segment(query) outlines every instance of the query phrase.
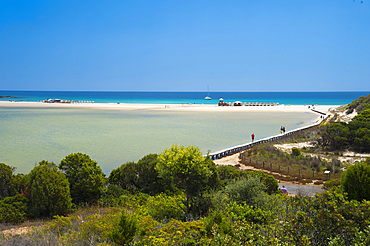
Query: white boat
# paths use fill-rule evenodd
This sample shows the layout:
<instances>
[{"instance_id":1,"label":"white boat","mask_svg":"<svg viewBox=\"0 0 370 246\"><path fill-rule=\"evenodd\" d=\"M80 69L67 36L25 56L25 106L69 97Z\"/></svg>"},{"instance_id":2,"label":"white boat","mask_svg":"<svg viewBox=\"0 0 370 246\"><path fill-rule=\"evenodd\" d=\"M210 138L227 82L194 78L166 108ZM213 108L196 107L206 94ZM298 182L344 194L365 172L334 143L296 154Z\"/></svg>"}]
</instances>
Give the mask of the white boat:
<instances>
[{"instance_id":1,"label":"white boat","mask_svg":"<svg viewBox=\"0 0 370 246\"><path fill-rule=\"evenodd\" d=\"M209 86L207 86L207 89L208 93L206 97L203 99L207 100L211 100L213 98L210 97L209 90Z\"/></svg>"}]
</instances>

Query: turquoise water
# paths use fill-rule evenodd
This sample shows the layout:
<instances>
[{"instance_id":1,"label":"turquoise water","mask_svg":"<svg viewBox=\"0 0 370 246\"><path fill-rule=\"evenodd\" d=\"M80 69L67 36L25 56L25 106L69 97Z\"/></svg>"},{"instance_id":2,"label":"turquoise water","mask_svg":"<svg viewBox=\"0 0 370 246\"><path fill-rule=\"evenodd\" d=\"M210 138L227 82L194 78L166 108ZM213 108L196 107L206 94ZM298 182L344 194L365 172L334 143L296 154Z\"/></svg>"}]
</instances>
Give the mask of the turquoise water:
<instances>
[{"instance_id":1,"label":"turquoise water","mask_svg":"<svg viewBox=\"0 0 370 246\"><path fill-rule=\"evenodd\" d=\"M255 112L188 112L143 110L131 111L92 109L6 108L0 108L0 162L17 168L17 172L28 173L37 163L43 159L57 163L67 155L76 152L82 152L90 155L92 159L96 160L108 176L111 170L128 161L136 161L145 155L151 153L159 153L173 144L186 145L196 145L205 153L248 142L252 133L256 134L256 139L278 134L281 125L285 125L287 130L311 124L318 116L310 113L293 113L271 112L267 113Z\"/></svg>"},{"instance_id":2,"label":"turquoise water","mask_svg":"<svg viewBox=\"0 0 370 246\"><path fill-rule=\"evenodd\" d=\"M365 91L361 92L210 92L211 100L203 100L209 94L206 92L86 92L80 92L72 91L68 92L58 91L0 91L0 96L10 96L13 98L0 98L0 100L7 100L40 101L50 98L79 101L92 101L104 103L114 103L118 102L123 103L167 104L195 103L198 104L217 104L219 98L223 98L227 102L241 101L244 102L265 102L296 105L312 104L327 105L341 105L350 103L354 100L361 96L365 96L370 93Z\"/></svg>"}]
</instances>

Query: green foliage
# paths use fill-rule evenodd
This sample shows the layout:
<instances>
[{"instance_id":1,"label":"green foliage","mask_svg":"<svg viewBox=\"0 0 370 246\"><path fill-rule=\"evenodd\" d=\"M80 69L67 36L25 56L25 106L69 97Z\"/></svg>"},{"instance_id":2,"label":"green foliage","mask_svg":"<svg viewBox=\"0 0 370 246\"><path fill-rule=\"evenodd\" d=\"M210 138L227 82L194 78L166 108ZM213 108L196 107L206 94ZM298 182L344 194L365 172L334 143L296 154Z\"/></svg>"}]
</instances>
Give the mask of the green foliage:
<instances>
[{"instance_id":1,"label":"green foliage","mask_svg":"<svg viewBox=\"0 0 370 246\"><path fill-rule=\"evenodd\" d=\"M17 196L3 198L0 202L0 223L13 223L15 224L24 222L25 218L28 214L28 199L20 195L15 195Z\"/></svg>"},{"instance_id":2,"label":"green foliage","mask_svg":"<svg viewBox=\"0 0 370 246\"><path fill-rule=\"evenodd\" d=\"M364 163L358 163L348 167L342 176L342 187L344 192L348 193L348 198L352 200L352 199L360 201L365 200L370 200L370 164L362 162Z\"/></svg>"},{"instance_id":3,"label":"green foliage","mask_svg":"<svg viewBox=\"0 0 370 246\"><path fill-rule=\"evenodd\" d=\"M155 154L149 154L138 161L137 163L133 162L129 162L120 166L119 168L112 170L109 176L109 180L110 184L118 185L127 190L133 193L138 192L142 192L147 193L153 195L158 194L165 191L166 187L161 178L158 177L158 173L155 167L158 162L158 156Z\"/></svg>"},{"instance_id":4,"label":"green foliage","mask_svg":"<svg viewBox=\"0 0 370 246\"><path fill-rule=\"evenodd\" d=\"M30 211L35 217L51 216L65 214L70 211L72 205L71 200L69 187L69 183L67 179L64 174L59 171L54 163L50 163L46 161L41 161L38 166L32 169L29 175L30 181L30 190L31 194L30 199L31 206Z\"/></svg>"},{"instance_id":5,"label":"green foliage","mask_svg":"<svg viewBox=\"0 0 370 246\"><path fill-rule=\"evenodd\" d=\"M258 177L251 177L247 179L243 178L232 183L226 186L224 192L227 194L231 201L234 201L240 204L244 202L248 205L258 205L263 197L267 195L265 191L266 187L263 182L262 183Z\"/></svg>"},{"instance_id":6,"label":"green foliage","mask_svg":"<svg viewBox=\"0 0 370 246\"><path fill-rule=\"evenodd\" d=\"M353 112L355 109L358 113L362 113L360 112L367 109L370 109L370 94L366 96L361 96L360 98L353 101L352 102L352 103L348 105L347 114L349 114Z\"/></svg>"},{"instance_id":7,"label":"green foliage","mask_svg":"<svg viewBox=\"0 0 370 246\"><path fill-rule=\"evenodd\" d=\"M249 177L256 177L265 185L266 189L265 191L270 195L273 194L279 193L280 191L279 187L278 182L273 176L265 173L261 171L248 171L250 172L246 172L245 171L247 179Z\"/></svg>"},{"instance_id":8,"label":"green foliage","mask_svg":"<svg viewBox=\"0 0 370 246\"><path fill-rule=\"evenodd\" d=\"M191 200L196 196L200 194L201 192L218 184L219 179L216 167L212 160L207 157L203 157L198 147L191 146L187 147L174 145L169 149L164 150L162 154L158 157L159 161L156 167L160 177L164 179L172 185L184 190L186 195L188 211L190 208Z\"/></svg>"},{"instance_id":9,"label":"green foliage","mask_svg":"<svg viewBox=\"0 0 370 246\"><path fill-rule=\"evenodd\" d=\"M209 210L214 208L214 205L212 199L213 198L212 194L206 192L199 196L195 197L192 199L192 203L189 212L192 216L191 220L196 219L198 219L208 215L209 211Z\"/></svg>"},{"instance_id":10,"label":"green foliage","mask_svg":"<svg viewBox=\"0 0 370 246\"><path fill-rule=\"evenodd\" d=\"M126 190L125 190L120 186L112 184L111 183L108 187L103 189L103 193L101 198L99 200L98 204L101 206L123 206L125 202L124 199L120 199L128 195L130 193Z\"/></svg>"},{"instance_id":11,"label":"green foliage","mask_svg":"<svg viewBox=\"0 0 370 246\"><path fill-rule=\"evenodd\" d=\"M18 174L14 175L13 174L12 182L15 189L17 193L21 194L26 192L27 187L28 182L29 184L29 179L28 175Z\"/></svg>"},{"instance_id":12,"label":"green foliage","mask_svg":"<svg viewBox=\"0 0 370 246\"><path fill-rule=\"evenodd\" d=\"M0 163L0 198L2 197L6 197L13 196L16 194L16 190L13 183L14 176L13 174L14 168L11 167L3 163Z\"/></svg>"},{"instance_id":13,"label":"green foliage","mask_svg":"<svg viewBox=\"0 0 370 246\"><path fill-rule=\"evenodd\" d=\"M327 146L332 149L336 150L340 150L345 148L347 146L349 139L350 135L350 131L349 128L346 123L339 122L335 122L328 125L324 125L320 127L320 134L321 138L319 139L319 143L323 146Z\"/></svg>"},{"instance_id":14,"label":"green foliage","mask_svg":"<svg viewBox=\"0 0 370 246\"><path fill-rule=\"evenodd\" d=\"M365 232L370 227L370 202L365 202L349 201L341 194L335 191L328 191L312 198L308 197L294 197L289 199L286 208L286 217L283 230L284 240L294 245L327 245L335 237L337 241L341 241L343 245L354 245L353 243L356 239L359 232ZM302 244L302 238L308 239L310 244Z\"/></svg>"},{"instance_id":15,"label":"green foliage","mask_svg":"<svg viewBox=\"0 0 370 246\"><path fill-rule=\"evenodd\" d=\"M138 229L137 222L135 218L131 215L128 214L124 211L123 211L119 222L113 229L110 235L111 240L114 242L119 245L128 245L134 239L136 232Z\"/></svg>"},{"instance_id":16,"label":"green foliage","mask_svg":"<svg viewBox=\"0 0 370 246\"><path fill-rule=\"evenodd\" d=\"M244 202L240 204L240 203L233 202L226 205L225 212L234 222L249 222L261 224L268 224L275 220L274 219L275 214L273 211L269 210L265 210L251 206L248 205Z\"/></svg>"},{"instance_id":17,"label":"green foliage","mask_svg":"<svg viewBox=\"0 0 370 246\"><path fill-rule=\"evenodd\" d=\"M134 171L135 167L135 163L133 162L126 162L128 163L122 165L118 168L117 169L113 169L110 174L108 179L110 184L118 185L124 189L132 192L136 192L137 188L136 185L137 173Z\"/></svg>"},{"instance_id":18,"label":"green foliage","mask_svg":"<svg viewBox=\"0 0 370 246\"><path fill-rule=\"evenodd\" d=\"M319 143L324 146L327 146L332 149L336 150L340 150L348 147L352 148L356 151L363 152L370 152L370 109L369 94L366 98L362 97L357 101L353 101L348 112L352 112L355 107L359 113L348 124L340 122L336 122L325 125L320 128L320 133L321 137Z\"/></svg>"},{"instance_id":19,"label":"green foliage","mask_svg":"<svg viewBox=\"0 0 370 246\"><path fill-rule=\"evenodd\" d=\"M153 245L210 245L210 240L206 237L204 237L205 233L204 229L204 225L202 221L183 222L175 220L172 220L167 223L159 227L153 227L152 230L148 230L145 234L141 236L139 241L134 244L140 246Z\"/></svg>"},{"instance_id":20,"label":"green foliage","mask_svg":"<svg viewBox=\"0 0 370 246\"><path fill-rule=\"evenodd\" d=\"M329 190L334 188L338 188L341 184L341 180L337 179L332 179L334 180L330 180L323 183L323 187L325 190Z\"/></svg>"},{"instance_id":21,"label":"green foliage","mask_svg":"<svg viewBox=\"0 0 370 246\"><path fill-rule=\"evenodd\" d=\"M217 170L219 175L219 179L222 180L230 180L239 178L246 175L246 172L241 171L236 168L235 166L227 165L221 165L217 167Z\"/></svg>"},{"instance_id":22,"label":"green foliage","mask_svg":"<svg viewBox=\"0 0 370 246\"><path fill-rule=\"evenodd\" d=\"M293 157L299 157L301 154L301 152L299 148L293 147L292 149L292 153L291 153Z\"/></svg>"},{"instance_id":23,"label":"green foliage","mask_svg":"<svg viewBox=\"0 0 370 246\"><path fill-rule=\"evenodd\" d=\"M105 182L104 176L105 176L101 169L97 164L97 162L92 160L88 155L80 153L74 153L67 156L60 162L59 169L64 172L70 184L70 190L72 199L74 203L81 203L85 202L89 203L97 201L100 197L102 193L103 186Z\"/></svg>"},{"instance_id":24,"label":"green foliage","mask_svg":"<svg viewBox=\"0 0 370 246\"><path fill-rule=\"evenodd\" d=\"M111 232L118 222L119 220L120 214L117 209L99 209L93 207L86 210L88 211L82 210L78 211L78 215L74 215L66 217L62 216L55 216L52 222L50 222L40 230L36 231L35 236L37 239L37 245L115 245L110 239ZM54 242L49 239L55 237ZM41 244L44 240L48 243Z\"/></svg>"},{"instance_id":25,"label":"green foliage","mask_svg":"<svg viewBox=\"0 0 370 246\"><path fill-rule=\"evenodd\" d=\"M212 229L216 226L218 230L221 234L226 234L233 235L232 224L230 219L221 211L211 211L210 215L206 218L204 220L204 227L206 232L209 237L212 233Z\"/></svg>"},{"instance_id":26,"label":"green foliage","mask_svg":"<svg viewBox=\"0 0 370 246\"><path fill-rule=\"evenodd\" d=\"M146 206L148 209L150 215L155 219L159 221L167 221L171 219L183 220L186 212L186 208L184 204L185 196L181 195L169 196L163 193L148 198Z\"/></svg>"}]
</instances>

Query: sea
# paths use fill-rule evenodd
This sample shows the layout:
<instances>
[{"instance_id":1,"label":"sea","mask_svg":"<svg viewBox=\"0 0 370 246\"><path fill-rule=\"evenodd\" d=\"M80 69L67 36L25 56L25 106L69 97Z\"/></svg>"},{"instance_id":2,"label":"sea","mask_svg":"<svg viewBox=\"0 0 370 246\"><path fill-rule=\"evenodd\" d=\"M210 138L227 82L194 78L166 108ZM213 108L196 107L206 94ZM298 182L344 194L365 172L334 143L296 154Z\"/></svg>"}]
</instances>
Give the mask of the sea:
<instances>
[{"instance_id":1,"label":"sea","mask_svg":"<svg viewBox=\"0 0 370 246\"><path fill-rule=\"evenodd\" d=\"M308 112L207 112L139 110L122 110L71 108L40 108L0 107L0 162L15 167L17 173L27 173L42 160L52 161L57 164L66 156L71 153L82 152L88 155L97 162L107 176L114 169L127 162L136 161L150 153L159 153L175 144L186 146L193 145L197 146L204 154L251 141L250 137L253 132L258 139L278 134L281 126L285 126L289 130L312 124L318 116ZM347 104L361 96L369 95L369 92L217 92L209 93L212 100L203 100L208 93L204 92L72 92L0 91L1 100L22 101L40 101L51 98L56 99L105 103L117 103L176 104L180 103L203 104L216 104L221 96L225 101L260 102L272 102L289 105L315 104L326 105L340 105Z\"/></svg>"},{"instance_id":2,"label":"sea","mask_svg":"<svg viewBox=\"0 0 370 246\"><path fill-rule=\"evenodd\" d=\"M369 94L369 92L213 92L209 93L205 92L106 92L84 91L4 91L0 90L0 96L9 96L12 98L0 98L0 100L27 101L34 101L32 102L42 101L50 98L55 99L82 101L93 101L99 103L128 103L151 104L179 104L183 103L202 104L216 104L221 97L226 102L242 101L243 102L265 102L294 105L314 104L325 105L340 105L347 104L361 96ZM211 100L203 100L207 95L211 97Z\"/></svg>"}]
</instances>

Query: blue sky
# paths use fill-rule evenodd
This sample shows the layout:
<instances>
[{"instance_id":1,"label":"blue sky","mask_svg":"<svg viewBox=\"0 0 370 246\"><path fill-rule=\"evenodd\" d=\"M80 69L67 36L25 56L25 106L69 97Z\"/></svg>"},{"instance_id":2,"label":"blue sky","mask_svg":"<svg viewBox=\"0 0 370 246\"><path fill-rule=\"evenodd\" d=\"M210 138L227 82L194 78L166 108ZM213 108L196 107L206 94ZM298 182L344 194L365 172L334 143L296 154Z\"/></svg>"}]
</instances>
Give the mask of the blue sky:
<instances>
[{"instance_id":1,"label":"blue sky","mask_svg":"<svg viewBox=\"0 0 370 246\"><path fill-rule=\"evenodd\" d=\"M206 91L208 85L211 91L370 91L370 1L346 0L290 0L220 1L214 0L158 1L122 0L98 1L94 0L84 1L42 1L0 0L0 90L142 91Z\"/></svg>"}]
</instances>

